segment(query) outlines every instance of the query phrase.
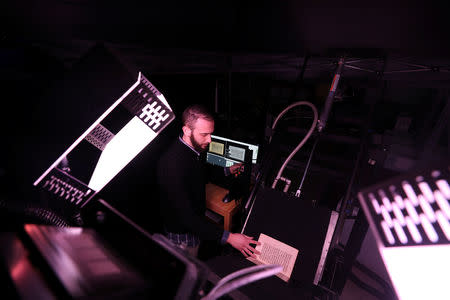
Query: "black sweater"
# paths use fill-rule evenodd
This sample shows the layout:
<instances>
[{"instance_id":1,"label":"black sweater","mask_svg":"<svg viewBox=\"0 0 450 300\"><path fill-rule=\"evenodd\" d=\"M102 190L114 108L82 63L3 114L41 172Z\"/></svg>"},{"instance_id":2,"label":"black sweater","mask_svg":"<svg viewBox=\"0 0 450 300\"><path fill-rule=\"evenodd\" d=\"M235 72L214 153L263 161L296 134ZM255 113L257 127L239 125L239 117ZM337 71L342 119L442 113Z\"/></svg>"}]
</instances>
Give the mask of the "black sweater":
<instances>
[{"instance_id":1,"label":"black sweater","mask_svg":"<svg viewBox=\"0 0 450 300\"><path fill-rule=\"evenodd\" d=\"M213 240L220 241L224 231L205 219L206 200L205 195L206 173L206 167L203 157L198 155L191 149L181 141L177 139L161 157L158 162L157 177L159 189L161 213L166 230L175 233L193 233L199 236L203 240Z\"/></svg>"}]
</instances>

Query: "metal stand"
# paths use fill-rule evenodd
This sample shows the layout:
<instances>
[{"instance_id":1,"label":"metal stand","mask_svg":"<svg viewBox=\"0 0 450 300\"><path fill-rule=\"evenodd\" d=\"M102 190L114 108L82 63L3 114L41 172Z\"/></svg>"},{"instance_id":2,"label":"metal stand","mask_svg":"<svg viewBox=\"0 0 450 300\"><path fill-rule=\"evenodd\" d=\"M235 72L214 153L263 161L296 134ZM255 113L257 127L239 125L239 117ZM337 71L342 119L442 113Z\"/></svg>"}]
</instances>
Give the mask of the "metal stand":
<instances>
[{"instance_id":1,"label":"metal stand","mask_svg":"<svg viewBox=\"0 0 450 300\"><path fill-rule=\"evenodd\" d=\"M326 100L324 109L321 114L318 122L316 127L319 133L314 143L313 148L309 157L308 162L303 175L300 185L295 194L295 196L299 197L301 193L301 189L307 174L311 161L313 155L320 136L320 134L325 127L334 99L334 97L341 75L344 65L345 60L342 56L339 60L337 69L331 85L329 93ZM242 234L245 229L248 220L251 214L255 199L254 198L260 183L261 183L262 173L259 172L257 175L257 179L253 189L247 202L244 209L247 215L241 231ZM265 159L262 163L262 165L269 162L269 159ZM273 183L276 185L276 182ZM259 169L263 169L262 167ZM265 169L267 170L267 166Z\"/></svg>"},{"instance_id":2,"label":"metal stand","mask_svg":"<svg viewBox=\"0 0 450 300\"><path fill-rule=\"evenodd\" d=\"M311 152L309 156L307 164L305 168L301 182L295 194L296 197L300 197L302 187L308 171L313 156L315 151L315 149L321 135L321 133L325 127L331 110L334 99L335 94L341 75L344 65L345 60L342 56L339 60L337 69L330 88L324 107L323 111L321 113L317 126L318 134L313 145Z\"/></svg>"},{"instance_id":3,"label":"metal stand","mask_svg":"<svg viewBox=\"0 0 450 300\"><path fill-rule=\"evenodd\" d=\"M313 147L309 156L307 164L304 171L302 179L298 188L295 194L296 197L300 197L301 193L301 190L303 186L304 181L312 159L312 157L314 154L316 146L320 137L320 133L316 138L314 142Z\"/></svg>"}]
</instances>

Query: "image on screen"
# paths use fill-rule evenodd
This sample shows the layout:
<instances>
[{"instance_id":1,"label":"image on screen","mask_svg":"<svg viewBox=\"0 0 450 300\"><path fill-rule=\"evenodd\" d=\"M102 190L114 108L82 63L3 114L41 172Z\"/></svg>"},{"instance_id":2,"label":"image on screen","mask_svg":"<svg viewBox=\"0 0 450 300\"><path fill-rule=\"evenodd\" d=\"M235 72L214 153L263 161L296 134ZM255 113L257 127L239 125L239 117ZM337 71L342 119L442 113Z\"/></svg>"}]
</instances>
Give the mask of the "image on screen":
<instances>
[{"instance_id":1,"label":"image on screen","mask_svg":"<svg viewBox=\"0 0 450 300\"><path fill-rule=\"evenodd\" d=\"M220 155L224 155L224 149L225 145L222 143L217 142L213 141L209 144L209 152L214 153Z\"/></svg>"},{"instance_id":2,"label":"image on screen","mask_svg":"<svg viewBox=\"0 0 450 300\"><path fill-rule=\"evenodd\" d=\"M245 149L243 148L237 147L230 145L228 147L228 154L227 156L233 159L244 161L245 159Z\"/></svg>"},{"instance_id":3,"label":"image on screen","mask_svg":"<svg viewBox=\"0 0 450 300\"><path fill-rule=\"evenodd\" d=\"M248 150L252 150L252 163L255 164L257 163L258 156L259 146L254 144L246 143L240 141L229 139L227 138L214 135L211 135L212 141L215 142L223 142L224 144L230 142L232 143L241 145L246 146L250 149Z\"/></svg>"}]
</instances>

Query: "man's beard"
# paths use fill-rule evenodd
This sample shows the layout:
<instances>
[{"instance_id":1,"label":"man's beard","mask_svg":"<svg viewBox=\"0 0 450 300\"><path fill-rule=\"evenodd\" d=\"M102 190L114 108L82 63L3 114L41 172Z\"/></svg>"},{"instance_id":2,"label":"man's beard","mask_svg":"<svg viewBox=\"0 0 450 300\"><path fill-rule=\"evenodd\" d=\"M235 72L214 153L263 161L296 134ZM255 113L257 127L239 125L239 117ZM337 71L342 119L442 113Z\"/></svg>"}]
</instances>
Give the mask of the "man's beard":
<instances>
[{"instance_id":1,"label":"man's beard","mask_svg":"<svg viewBox=\"0 0 450 300\"><path fill-rule=\"evenodd\" d=\"M190 139L190 141L195 150L197 150L199 152L204 152L208 147L208 143L203 149L202 145L197 142L191 134Z\"/></svg>"}]
</instances>

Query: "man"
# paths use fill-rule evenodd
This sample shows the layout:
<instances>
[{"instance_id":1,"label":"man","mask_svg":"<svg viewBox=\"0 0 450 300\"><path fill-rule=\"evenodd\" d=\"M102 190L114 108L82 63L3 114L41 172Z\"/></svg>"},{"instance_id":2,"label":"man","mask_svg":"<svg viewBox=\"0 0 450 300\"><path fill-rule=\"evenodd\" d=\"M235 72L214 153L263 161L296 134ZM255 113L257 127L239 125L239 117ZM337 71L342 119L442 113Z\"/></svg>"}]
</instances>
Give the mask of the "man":
<instances>
[{"instance_id":1,"label":"man","mask_svg":"<svg viewBox=\"0 0 450 300\"><path fill-rule=\"evenodd\" d=\"M182 115L182 134L162 156L158 162L158 182L160 189L161 209L166 235L172 242L192 255L197 257L200 240L214 240L222 244L228 243L247 257L259 254L250 244L260 244L251 237L237 233L231 233L216 226L205 219L206 202L205 189L206 178L204 162L200 154L207 149L211 141L211 135L214 130L214 118L203 106L193 105L186 108ZM226 173L236 173L242 165L236 165L225 169Z\"/></svg>"}]
</instances>

